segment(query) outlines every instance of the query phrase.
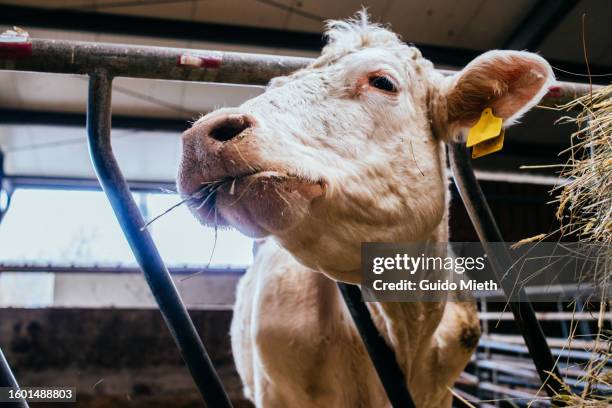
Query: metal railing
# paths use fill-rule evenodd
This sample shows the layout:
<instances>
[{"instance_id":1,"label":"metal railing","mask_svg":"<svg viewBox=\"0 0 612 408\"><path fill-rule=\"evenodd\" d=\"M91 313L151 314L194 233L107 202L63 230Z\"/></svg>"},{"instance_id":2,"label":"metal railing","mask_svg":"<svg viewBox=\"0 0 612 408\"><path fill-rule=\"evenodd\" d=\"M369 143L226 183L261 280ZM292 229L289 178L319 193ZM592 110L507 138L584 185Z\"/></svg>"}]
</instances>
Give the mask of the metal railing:
<instances>
[{"instance_id":1,"label":"metal railing","mask_svg":"<svg viewBox=\"0 0 612 408\"><path fill-rule=\"evenodd\" d=\"M212 408L231 407L231 404L153 241L147 230L143 229L144 221L113 154L111 143L111 103L112 81L113 77L124 77L258 85L266 84L273 77L288 74L307 65L312 60L304 58L213 51L50 40L32 39L28 46L11 53L0 53L0 69L32 72L88 75L90 79L87 109L87 128L91 158L99 180L112 206L116 216L153 293L166 322L207 405ZM401 370L391 349L377 331L356 287L340 283L340 289L393 407L414 407ZM490 241L503 241L476 179L464 146L452 145L450 151L454 177L468 212L481 240L485 244ZM563 384L546 373L558 373L548 345L530 304L510 304L513 313L548 394L552 397L564 393ZM542 100L541 105L553 106L565 102L589 91L588 85L561 82ZM508 258L498 259L491 252L490 258L496 271L503 271L509 264ZM12 378L8 364L3 364L5 378Z\"/></svg>"}]
</instances>

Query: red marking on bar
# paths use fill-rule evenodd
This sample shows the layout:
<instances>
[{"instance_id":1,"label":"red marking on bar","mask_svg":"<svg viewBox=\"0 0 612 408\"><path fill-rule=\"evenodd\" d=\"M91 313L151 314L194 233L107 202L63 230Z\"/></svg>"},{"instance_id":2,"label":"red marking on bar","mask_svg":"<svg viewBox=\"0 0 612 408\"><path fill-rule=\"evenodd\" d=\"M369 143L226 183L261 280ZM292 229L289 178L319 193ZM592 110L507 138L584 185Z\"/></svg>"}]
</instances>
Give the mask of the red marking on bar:
<instances>
[{"instance_id":1,"label":"red marking on bar","mask_svg":"<svg viewBox=\"0 0 612 408\"><path fill-rule=\"evenodd\" d=\"M192 67L209 68L216 69L220 67L223 62L221 57L212 55L203 56L195 55L184 54L179 56L177 62L177 66L188 67Z\"/></svg>"},{"instance_id":2,"label":"red marking on bar","mask_svg":"<svg viewBox=\"0 0 612 408\"><path fill-rule=\"evenodd\" d=\"M551 86L550 88L549 86L548 92L546 96L554 98L558 98L562 96L563 94L562 88L559 86Z\"/></svg>"},{"instance_id":3,"label":"red marking on bar","mask_svg":"<svg viewBox=\"0 0 612 408\"><path fill-rule=\"evenodd\" d=\"M31 42L0 42L0 58L11 59L17 59L30 57L32 54L32 46Z\"/></svg>"}]
</instances>

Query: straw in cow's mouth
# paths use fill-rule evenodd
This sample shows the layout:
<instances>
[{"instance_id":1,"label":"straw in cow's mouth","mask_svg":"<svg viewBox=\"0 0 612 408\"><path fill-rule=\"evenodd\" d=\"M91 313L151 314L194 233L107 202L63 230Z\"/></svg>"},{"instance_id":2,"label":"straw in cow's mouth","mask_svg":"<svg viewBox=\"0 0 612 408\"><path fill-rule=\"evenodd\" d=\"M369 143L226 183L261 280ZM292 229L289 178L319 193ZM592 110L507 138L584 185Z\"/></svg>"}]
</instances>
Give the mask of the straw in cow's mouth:
<instances>
[{"instance_id":1,"label":"straw in cow's mouth","mask_svg":"<svg viewBox=\"0 0 612 408\"><path fill-rule=\"evenodd\" d=\"M235 179L226 179L222 180L218 180L202 183L202 187L193 193L174 204L164 211L147 222L141 229L141 232L148 228L151 224L182 205L185 204L193 206L198 210L205 206L207 203L214 202L216 193L218 189L231 180L232 181L232 185L231 189L233 189L235 183Z\"/></svg>"}]
</instances>

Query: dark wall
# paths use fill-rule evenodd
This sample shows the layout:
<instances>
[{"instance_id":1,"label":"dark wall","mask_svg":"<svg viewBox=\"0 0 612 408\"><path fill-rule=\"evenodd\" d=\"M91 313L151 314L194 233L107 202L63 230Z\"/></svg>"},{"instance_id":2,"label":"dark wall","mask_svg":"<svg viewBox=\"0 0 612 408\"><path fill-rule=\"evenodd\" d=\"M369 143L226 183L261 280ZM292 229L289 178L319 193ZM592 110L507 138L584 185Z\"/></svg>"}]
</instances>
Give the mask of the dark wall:
<instances>
[{"instance_id":1,"label":"dark wall","mask_svg":"<svg viewBox=\"0 0 612 408\"><path fill-rule=\"evenodd\" d=\"M34 386L77 386L77 407L199 407L203 406L185 366L158 310L78 309L0 309L0 343L21 385ZM230 395L238 406L244 406L239 379L234 369L229 340L230 311L191 311L191 316Z\"/></svg>"},{"instance_id":2,"label":"dark wall","mask_svg":"<svg viewBox=\"0 0 612 408\"><path fill-rule=\"evenodd\" d=\"M558 227L558 223L555 217L556 205L547 203L553 199L549 193L553 186L484 181L480 181L481 186L505 241L514 242L543 233L554 232ZM455 186L451 184L450 233L452 241L463 242L476 242L478 238Z\"/></svg>"}]
</instances>

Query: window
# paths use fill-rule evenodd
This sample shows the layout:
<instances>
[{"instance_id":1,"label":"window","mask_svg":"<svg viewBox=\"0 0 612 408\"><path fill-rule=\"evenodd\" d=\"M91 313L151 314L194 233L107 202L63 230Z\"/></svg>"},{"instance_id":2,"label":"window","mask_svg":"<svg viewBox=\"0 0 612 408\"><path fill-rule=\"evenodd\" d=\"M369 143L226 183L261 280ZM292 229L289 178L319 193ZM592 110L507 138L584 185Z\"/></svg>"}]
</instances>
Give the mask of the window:
<instances>
[{"instance_id":1,"label":"window","mask_svg":"<svg viewBox=\"0 0 612 408\"><path fill-rule=\"evenodd\" d=\"M101 191L33 190L18 190L13 194L11 206L0 227L0 263L29 263L95 265L134 265L135 261L111 208ZM252 240L234 230L218 229L216 246L214 229L199 224L185 206L181 206L160 218L149 227L151 233L167 265L207 265L217 265L247 266L252 262ZM178 196L171 194L152 194L136 193L135 198L149 219L161 213L179 200Z\"/></svg>"},{"instance_id":2,"label":"window","mask_svg":"<svg viewBox=\"0 0 612 408\"><path fill-rule=\"evenodd\" d=\"M109 306L146 307L153 303L141 275L111 276L95 273L77 276L44 272L44 267L37 272L10 272L10 266L20 265L85 266L137 266L134 257L103 192L94 191L35 189L17 189L13 195L11 205L0 226L0 263L8 265L9 272L0 273L0 306L24 307L69 306L105 307ZM184 205L173 210L153 223L149 229L167 266L185 266L202 267L208 265L241 268L252 263L252 240L235 230L219 229L215 240L215 229L201 226ZM225 286L209 289L204 282L188 281L181 283L183 278L178 279L179 290L192 289L185 300L191 305L216 296L218 303L232 303L234 287L237 276L224 280ZM136 193L135 198L147 219L159 214L180 200L175 194Z\"/></svg>"}]
</instances>

